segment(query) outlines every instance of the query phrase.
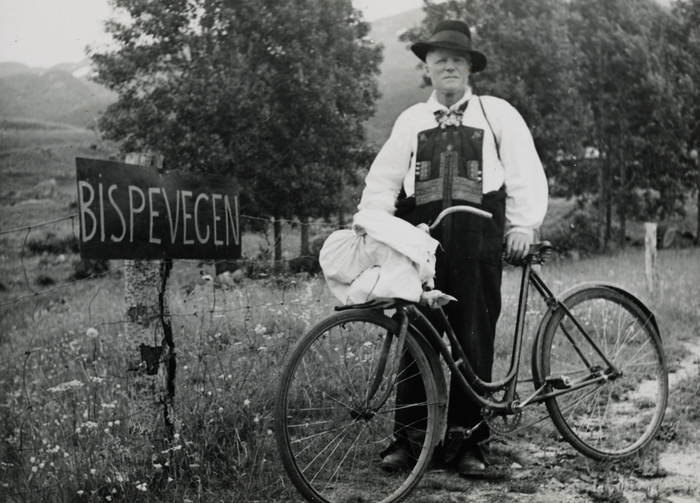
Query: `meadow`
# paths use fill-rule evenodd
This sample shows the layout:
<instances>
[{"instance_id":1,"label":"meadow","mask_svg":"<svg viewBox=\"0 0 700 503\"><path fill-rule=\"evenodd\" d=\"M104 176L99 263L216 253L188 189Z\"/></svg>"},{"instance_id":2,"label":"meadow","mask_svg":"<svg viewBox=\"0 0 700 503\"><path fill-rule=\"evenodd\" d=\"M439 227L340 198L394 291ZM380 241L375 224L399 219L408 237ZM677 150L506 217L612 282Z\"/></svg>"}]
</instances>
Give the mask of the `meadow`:
<instances>
[{"instance_id":1,"label":"meadow","mask_svg":"<svg viewBox=\"0 0 700 503\"><path fill-rule=\"evenodd\" d=\"M331 313L336 303L320 277L306 273L243 278L237 283L222 284L208 279L215 276L213 264L190 261L175 261L168 292L177 358L175 402L176 431L173 443L156 450L149 440L134 433L140 419L129 406L127 369L136 349L127 347L125 332L123 262L111 261L108 268L89 280L72 277L79 255L68 245L75 234L75 224L68 218L49 225L0 234L0 501L15 502L140 501L212 502L217 501L286 501L299 499L283 471L274 447L272 414L279 371L294 344L309 327ZM688 345L697 344L700 307L699 249L662 250L658 258L658 286L654 293L647 292L643 249L632 248L603 256L585 258L559 257L542 267L542 276L556 294L583 281L603 280L616 283L640 297L655 312L672 370L688 355ZM73 136L55 146L38 146L15 139L12 148L0 149L0 174L13 183L4 187L0 207L1 231L74 214L71 155L106 156L111 150L85 131L77 142ZM700 440L698 372L675 387L655 452L688 448ZM505 271L503 287L504 308L499 327L497 372L507 366L520 271L510 268ZM51 200L25 201L22 196L34 184L57 173L66 175L58 181L58 194ZM557 437L546 420L521 434L544 451L558 443ZM267 236L245 235L244 251L250 258L270 247ZM527 311L527 339L530 344L544 306L535 301ZM294 256L298 241L297 232L289 228L285 255ZM29 243L59 243L55 249ZM526 379L530 364L524 364L522 377ZM327 232L328 225L319 225L316 232Z\"/></svg>"}]
</instances>

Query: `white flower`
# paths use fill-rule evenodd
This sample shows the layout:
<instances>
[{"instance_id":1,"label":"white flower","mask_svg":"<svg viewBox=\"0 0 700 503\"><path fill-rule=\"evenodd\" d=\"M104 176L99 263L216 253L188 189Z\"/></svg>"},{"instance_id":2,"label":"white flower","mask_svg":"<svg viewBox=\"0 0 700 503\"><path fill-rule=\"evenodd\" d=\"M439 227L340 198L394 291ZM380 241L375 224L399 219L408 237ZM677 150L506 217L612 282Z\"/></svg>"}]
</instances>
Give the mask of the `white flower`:
<instances>
[{"instance_id":1,"label":"white flower","mask_svg":"<svg viewBox=\"0 0 700 503\"><path fill-rule=\"evenodd\" d=\"M88 336L90 338L95 338L99 336L99 335L98 331L94 328L91 327L86 330L86 336Z\"/></svg>"},{"instance_id":2,"label":"white flower","mask_svg":"<svg viewBox=\"0 0 700 503\"><path fill-rule=\"evenodd\" d=\"M58 385L49 389L50 393L51 392L57 393L77 389L82 387L85 385L81 381L77 380L73 380L71 381L65 382Z\"/></svg>"},{"instance_id":3,"label":"white flower","mask_svg":"<svg viewBox=\"0 0 700 503\"><path fill-rule=\"evenodd\" d=\"M244 406L249 406L250 404L251 403L249 399L245 399L243 403Z\"/></svg>"}]
</instances>

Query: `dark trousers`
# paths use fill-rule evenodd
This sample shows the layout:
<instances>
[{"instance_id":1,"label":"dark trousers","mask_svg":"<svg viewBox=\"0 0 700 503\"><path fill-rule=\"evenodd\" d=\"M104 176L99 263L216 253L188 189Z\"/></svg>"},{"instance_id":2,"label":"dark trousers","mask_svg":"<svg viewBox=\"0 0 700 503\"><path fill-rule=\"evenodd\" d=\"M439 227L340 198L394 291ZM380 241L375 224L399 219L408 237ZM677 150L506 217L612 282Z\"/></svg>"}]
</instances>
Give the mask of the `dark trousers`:
<instances>
[{"instance_id":1,"label":"dark trousers","mask_svg":"<svg viewBox=\"0 0 700 503\"><path fill-rule=\"evenodd\" d=\"M495 216L490 220L468 214L453 214L433 234L442 244L437 253L435 288L454 296L459 300L448 304L444 309L449 321L477 376L485 381L491 381L496 327L501 308L502 251L505 214L505 192L497 191L485 195L481 208L491 212ZM452 426L472 427L481 421L481 407L470 400L454 378L451 383L448 414L448 424ZM403 374L410 377L400 381L397 390L397 399L399 406L423 401L425 394L421 382L414 374L410 358L406 358L402 363ZM425 413L424 407L399 408L395 418L395 432L398 440L407 439L406 433L424 427L421 421ZM396 213L412 223L431 222L442 208L421 206L407 214ZM476 444L489 438L488 427L484 426L476 430L469 443ZM425 309L425 313L438 330L440 326L433 313Z\"/></svg>"}]
</instances>

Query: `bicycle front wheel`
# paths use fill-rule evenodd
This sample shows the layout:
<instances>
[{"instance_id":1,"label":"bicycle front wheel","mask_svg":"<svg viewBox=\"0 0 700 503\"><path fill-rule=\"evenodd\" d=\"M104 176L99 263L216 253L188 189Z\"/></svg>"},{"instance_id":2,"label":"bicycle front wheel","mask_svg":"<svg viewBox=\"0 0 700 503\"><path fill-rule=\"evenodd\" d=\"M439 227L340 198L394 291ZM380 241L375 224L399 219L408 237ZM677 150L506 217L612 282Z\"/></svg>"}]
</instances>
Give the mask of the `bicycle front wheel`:
<instances>
[{"instance_id":1,"label":"bicycle front wheel","mask_svg":"<svg viewBox=\"0 0 700 503\"><path fill-rule=\"evenodd\" d=\"M554 424L564 438L577 450L592 459L601 460L624 458L637 452L650 442L658 431L667 405L668 393L667 367L659 333L649 314L644 312L637 303L619 291L604 287L591 287L574 293L562 301L570 312L570 316L561 308L555 311L545 328L539 350L539 380L558 383L552 389L571 387L568 391L545 402Z\"/></svg>"},{"instance_id":2,"label":"bicycle front wheel","mask_svg":"<svg viewBox=\"0 0 700 503\"><path fill-rule=\"evenodd\" d=\"M283 464L294 485L307 500L313 502L397 502L406 497L419 481L427 466L438 438L438 390L430 363L420 345L409 331L402 352L397 358L398 323L379 312L363 310L352 310L331 316L306 334L298 344L283 372L276 411L276 437ZM380 466L381 452L393 445L403 445L411 459L405 470L386 471ZM421 402L403 406L396 389L410 379L423 389ZM405 365L407 356L416 363Z\"/></svg>"}]
</instances>

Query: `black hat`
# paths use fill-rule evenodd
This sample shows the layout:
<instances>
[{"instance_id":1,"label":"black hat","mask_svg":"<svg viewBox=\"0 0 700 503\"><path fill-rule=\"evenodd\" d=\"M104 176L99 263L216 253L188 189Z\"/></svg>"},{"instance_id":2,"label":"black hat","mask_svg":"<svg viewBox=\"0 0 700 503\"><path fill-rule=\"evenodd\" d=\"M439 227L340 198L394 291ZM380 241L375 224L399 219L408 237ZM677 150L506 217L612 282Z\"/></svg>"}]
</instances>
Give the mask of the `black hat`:
<instances>
[{"instance_id":1,"label":"black hat","mask_svg":"<svg viewBox=\"0 0 700 503\"><path fill-rule=\"evenodd\" d=\"M486 67L487 61L485 55L472 49L472 44L470 31L468 26L465 22L458 20L444 20L439 23L428 40L417 42L410 47L415 55L425 62L426 56L431 48L436 48L447 49L466 52L470 54L472 65L471 71L474 73L482 70Z\"/></svg>"}]
</instances>

